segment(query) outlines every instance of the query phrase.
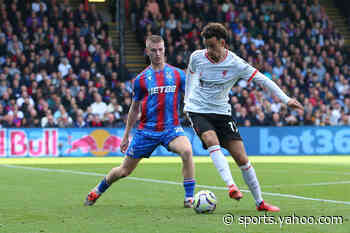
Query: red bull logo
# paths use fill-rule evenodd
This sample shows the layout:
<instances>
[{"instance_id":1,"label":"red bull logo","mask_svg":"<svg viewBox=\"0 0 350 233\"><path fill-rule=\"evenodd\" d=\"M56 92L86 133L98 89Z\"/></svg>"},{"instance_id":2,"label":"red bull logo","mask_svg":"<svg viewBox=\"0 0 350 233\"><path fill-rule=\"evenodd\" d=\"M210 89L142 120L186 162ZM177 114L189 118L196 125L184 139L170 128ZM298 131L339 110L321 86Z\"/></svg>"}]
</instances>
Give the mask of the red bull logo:
<instances>
[{"instance_id":1,"label":"red bull logo","mask_svg":"<svg viewBox=\"0 0 350 233\"><path fill-rule=\"evenodd\" d=\"M56 129L50 130L43 130L34 136L31 132L24 130L14 129L16 130L0 130L0 157L11 156L18 157L29 156L33 157L44 156L58 156L58 146L57 142L58 138L58 132Z\"/></svg>"},{"instance_id":2,"label":"red bull logo","mask_svg":"<svg viewBox=\"0 0 350 233\"><path fill-rule=\"evenodd\" d=\"M108 131L100 129L96 130L95 130L88 135L73 141L74 142L70 142L71 148L66 151L68 154L75 151L79 150L84 153L86 153L91 152L93 155L98 156L103 156L111 152L116 152L119 150L121 142L121 138L118 137L114 135L110 135Z\"/></svg>"}]
</instances>

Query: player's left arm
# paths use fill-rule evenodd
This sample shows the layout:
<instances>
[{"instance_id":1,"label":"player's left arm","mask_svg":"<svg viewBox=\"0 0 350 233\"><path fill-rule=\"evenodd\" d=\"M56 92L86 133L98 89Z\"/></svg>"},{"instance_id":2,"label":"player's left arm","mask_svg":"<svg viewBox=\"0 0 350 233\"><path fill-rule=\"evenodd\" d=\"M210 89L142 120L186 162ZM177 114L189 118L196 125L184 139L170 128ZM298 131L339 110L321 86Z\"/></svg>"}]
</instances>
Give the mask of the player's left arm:
<instances>
[{"instance_id":1,"label":"player's left arm","mask_svg":"<svg viewBox=\"0 0 350 233\"><path fill-rule=\"evenodd\" d=\"M258 71L257 72L252 80L254 80L254 82L258 83L263 86L267 88L272 93L278 97L283 103L287 104L287 106L297 110L298 109L303 111L304 109L302 105L297 100L286 95L276 83Z\"/></svg>"},{"instance_id":2,"label":"player's left arm","mask_svg":"<svg viewBox=\"0 0 350 233\"><path fill-rule=\"evenodd\" d=\"M303 112L303 107L297 100L286 95L276 83L257 70L257 69L249 64L241 58L237 57L237 66L240 71L240 77L248 81L249 82L253 81L267 88L270 92L278 97L283 103L287 104L287 106L297 110L302 110Z\"/></svg>"}]
</instances>

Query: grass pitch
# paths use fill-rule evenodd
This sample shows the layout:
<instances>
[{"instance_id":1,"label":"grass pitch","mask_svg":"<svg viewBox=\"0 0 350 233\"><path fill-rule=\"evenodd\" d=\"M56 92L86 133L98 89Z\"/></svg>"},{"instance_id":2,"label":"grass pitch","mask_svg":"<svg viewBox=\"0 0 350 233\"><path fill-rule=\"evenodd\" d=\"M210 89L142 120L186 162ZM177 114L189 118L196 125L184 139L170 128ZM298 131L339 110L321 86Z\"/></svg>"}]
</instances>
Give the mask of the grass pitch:
<instances>
[{"instance_id":1,"label":"grass pitch","mask_svg":"<svg viewBox=\"0 0 350 233\"><path fill-rule=\"evenodd\" d=\"M214 166L208 157L195 157L197 190L208 189L214 192L218 200L218 205L214 214L204 215L197 214L192 210L183 208L183 192L180 159L175 157L153 157L141 163L129 179L124 179L114 184L98 201L95 206L89 207L82 206L87 192L98 183L111 168L121 163L122 158L74 158L0 159L0 185L1 189L0 220L0 233L92 233L123 232L127 233L168 232L180 233L225 232L273 233L278 232L299 233L350 232L350 157L299 157L294 157L249 157L253 163L264 193L264 198L267 202L280 206L281 212L267 215L277 221L272 224L263 221L264 213L257 212L252 198L242 178L240 171L228 156L232 173L237 184L244 192L244 197L239 203L229 199L226 189ZM328 219L324 225L311 221L314 215L315 221L322 216L341 216L342 222L335 223ZM228 213L236 216L232 225L223 224L223 216ZM302 218L298 225L296 220L285 222L294 215ZM244 226L242 219L250 220L251 224ZM276 220L285 219L283 225Z\"/></svg>"}]
</instances>

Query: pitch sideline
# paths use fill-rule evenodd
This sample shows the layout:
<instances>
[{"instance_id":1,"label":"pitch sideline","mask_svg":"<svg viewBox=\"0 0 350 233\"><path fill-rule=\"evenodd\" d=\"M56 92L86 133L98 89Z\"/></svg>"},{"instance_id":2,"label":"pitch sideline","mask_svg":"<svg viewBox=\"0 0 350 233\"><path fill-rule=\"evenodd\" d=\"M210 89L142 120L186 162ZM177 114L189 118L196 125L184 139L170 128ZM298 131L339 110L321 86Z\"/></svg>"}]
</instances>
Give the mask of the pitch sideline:
<instances>
[{"instance_id":1,"label":"pitch sideline","mask_svg":"<svg viewBox=\"0 0 350 233\"><path fill-rule=\"evenodd\" d=\"M96 176L100 176L102 177L106 175L101 173L86 172L69 170L59 169L38 168L23 166L15 165L1 164L0 166L10 168L15 168L36 171L40 171L58 173L76 174L81 175ZM306 197L289 194L276 193L266 192L262 192L262 194L272 196L291 198L305 200L325 202L329 203L342 204L350 205L350 202L346 201L342 201L323 199ZM146 178L130 177L125 178L125 179L155 183L167 184L178 185L182 185L182 183L164 180L159 180ZM197 187L218 190L227 190L227 188L225 187L212 186L202 185L197 185ZM240 190L243 192L251 192L248 190Z\"/></svg>"},{"instance_id":2,"label":"pitch sideline","mask_svg":"<svg viewBox=\"0 0 350 233\"><path fill-rule=\"evenodd\" d=\"M294 187L299 186L320 186L329 185L346 184L350 184L350 181L335 181L333 182L320 182L316 183L300 184L285 184L269 185L261 185L261 187L268 188L275 188L287 186L291 187L290 186Z\"/></svg>"}]
</instances>

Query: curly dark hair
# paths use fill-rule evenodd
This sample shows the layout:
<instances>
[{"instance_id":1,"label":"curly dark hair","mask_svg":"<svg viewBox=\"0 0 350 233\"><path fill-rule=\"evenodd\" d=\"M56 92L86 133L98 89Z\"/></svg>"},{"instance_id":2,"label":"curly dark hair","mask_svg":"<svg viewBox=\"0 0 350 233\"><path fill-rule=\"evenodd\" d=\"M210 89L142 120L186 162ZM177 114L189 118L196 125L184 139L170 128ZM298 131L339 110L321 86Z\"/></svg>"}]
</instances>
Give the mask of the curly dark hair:
<instances>
[{"instance_id":1,"label":"curly dark hair","mask_svg":"<svg viewBox=\"0 0 350 233\"><path fill-rule=\"evenodd\" d=\"M213 37L216 37L218 40L223 39L226 41L227 41L228 35L228 33L225 27L225 26L220 23L208 23L203 29L201 33L201 36L205 39L209 39Z\"/></svg>"}]
</instances>

